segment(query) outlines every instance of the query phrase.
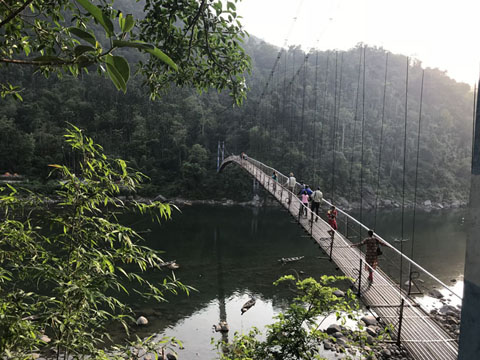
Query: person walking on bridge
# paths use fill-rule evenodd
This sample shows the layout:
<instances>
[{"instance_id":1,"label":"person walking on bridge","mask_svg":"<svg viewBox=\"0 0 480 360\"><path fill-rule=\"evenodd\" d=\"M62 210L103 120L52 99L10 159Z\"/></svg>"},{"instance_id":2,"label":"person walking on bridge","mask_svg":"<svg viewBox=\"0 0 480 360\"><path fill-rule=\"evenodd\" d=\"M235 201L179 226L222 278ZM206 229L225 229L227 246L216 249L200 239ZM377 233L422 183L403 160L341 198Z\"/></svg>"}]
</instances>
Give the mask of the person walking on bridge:
<instances>
[{"instance_id":1,"label":"person walking on bridge","mask_svg":"<svg viewBox=\"0 0 480 360\"><path fill-rule=\"evenodd\" d=\"M316 213L315 221L318 221L318 215L321 202L323 198L323 194L320 190L320 187L317 187L317 188L312 194L310 197L312 199L311 206L311 220L313 223L314 213Z\"/></svg>"},{"instance_id":2,"label":"person walking on bridge","mask_svg":"<svg viewBox=\"0 0 480 360\"><path fill-rule=\"evenodd\" d=\"M296 179L294 176L293 172L292 172L288 175L290 175L285 184L285 185L289 191L288 198L288 203L291 203L292 198L292 194L295 188L296 183Z\"/></svg>"},{"instance_id":3,"label":"person walking on bridge","mask_svg":"<svg viewBox=\"0 0 480 360\"><path fill-rule=\"evenodd\" d=\"M309 187L309 186L304 184L304 188L301 190L299 194L298 194L301 198L302 205L300 207L299 212L299 216L303 214L304 214L306 218L308 215L308 206L309 198L312 193L312 192Z\"/></svg>"},{"instance_id":4,"label":"person walking on bridge","mask_svg":"<svg viewBox=\"0 0 480 360\"><path fill-rule=\"evenodd\" d=\"M369 274L368 279L371 284L373 281L373 270L377 269L378 263L378 257L381 253L380 245L385 245L385 243L379 239L374 236L373 230L368 230L368 237L363 240L362 242L350 245L353 247L360 247L366 245L365 261L366 261L365 269L368 270Z\"/></svg>"},{"instance_id":5,"label":"person walking on bridge","mask_svg":"<svg viewBox=\"0 0 480 360\"><path fill-rule=\"evenodd\" d=\"M329 211L328 209L327 216L328 222L331 228L328 232L333 240L335 232L337 229L338 228L336 220L338 213L335 207L335 206L332 205L330 209Z\"/></svg>"},{"instance_id":6,"label":"person walking on bridge","mask_svg":"<svg viewBox=\"0 0 480 360\"><path fill-rule=\"evenodd\" d=\"M276 189L276 184L278 181L278 176L276 172L277 171L273 171L272 177L273 181L273 191L275 195Z\"/></svg>"}]
</instances>

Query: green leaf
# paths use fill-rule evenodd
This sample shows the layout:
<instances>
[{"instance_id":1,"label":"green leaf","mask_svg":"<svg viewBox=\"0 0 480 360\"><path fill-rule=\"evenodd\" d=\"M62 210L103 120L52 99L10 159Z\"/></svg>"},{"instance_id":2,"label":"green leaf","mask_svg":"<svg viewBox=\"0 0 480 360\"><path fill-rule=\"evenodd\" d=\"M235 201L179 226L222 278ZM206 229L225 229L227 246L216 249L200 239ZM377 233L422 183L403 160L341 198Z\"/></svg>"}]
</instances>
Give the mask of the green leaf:
<instances>
[{"instance_id":1,"label":"green leaf","mask_svg":"<svg viewBox=\"0 0 480 360\"><path fill-rule=\"evenodd\" d=\"M153 55L168 65L173 69L176 71L178 71L178 66L174 63L172 59L159 49L155 47L153 48L155 49L146 49L147 52Z\"/></svg>"},{"instance_id":2,"label":"green leaf","mask_svg":"<svg viewBox=\"0 0 480 360\"><path fill-rule=\"evenodd\" d=\"M136 40L134 41L114 40L112 42L113 46L118 47L129 47L141 49L145 50L150 49L156 48L152 45L148 43Z\"/></svg>"},{"instance_id":3,"label":"green leaf","mask_svg":"<svg viewBox=\"0 0 480 360\"><path fill-rule=\"evenodd\" d=\"M107 73L118 90L122 90L125 94L126 92L126 83L124 78L117 68L116 67L113 58L113 56L109 55L106 58L106 63Z\"/></svg>"},{"instance_id":4,"label":"green leaf","mask_svg":"<svg viewBox=\"0 0 480 360\"><path fill-rule=\"evenodd\" d=\"M94 35L87 32L79 28L75 27L72 27L68 29L70 33L88 42L94 46L96 45L96 39Z\"/></svg>"},{"instance_id":5,"label":"green leaf","mask_svg":"<svg viewBox=\"0 0 480 360\"><path fill-rule=\"evenodd\" d=\"M105 30L109 38L113 35L113 24L108 16L101 11L101 9L91 3L90 1L86 0L76 0L79 4L80 5L92 15L102 26Z\"/></svg>"},{"instance_id":6,"label":"green leaf","mask_svg":"<svg viewBox=\"0 0 480 360\"><path fill-rule=\"evenodd\" d=\"M133 27L135 23L135 21L132 14L128 14L125 18L120 12L119 20L119 24L121 29L123 33L126 33L130 32Z\"/></svg>"},{"instance_id":7,"label":"green leaf","mask_svg":"<svg viewBox=\"0 0 480 360\"><path fill-rule=\"evenodd\" d=\"M130 74L130 70L128 62L122 57L118 56L114 56L108 55L106 59L107 64L113 65L122 77L126 85L127 81L128 82Z\"/></svg>"},{"instance_id":8,"label":"green leaf","mask_svg":"<svg viewBox=\"0 0 480 360\"><path fill-rule=\"evenodd\" d=\"M84 45L79 45L75 47L74 52L76 57L78 57L84 53L87 52L95 52L96 50L96 49L90 46Z\"/></svg>"}]
</instances>

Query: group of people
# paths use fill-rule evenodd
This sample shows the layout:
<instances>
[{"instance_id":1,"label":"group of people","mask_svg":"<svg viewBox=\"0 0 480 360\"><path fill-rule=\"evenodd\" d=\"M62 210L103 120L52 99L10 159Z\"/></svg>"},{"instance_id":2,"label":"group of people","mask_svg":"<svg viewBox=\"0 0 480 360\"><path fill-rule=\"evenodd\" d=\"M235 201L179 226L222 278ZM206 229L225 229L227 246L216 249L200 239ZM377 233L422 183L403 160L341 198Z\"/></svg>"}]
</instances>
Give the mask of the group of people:
<instances>
[{"instance_id":1,"label":"group of people","mask_svg":"<svg viewBox=\"0 0 480 360\"><path fill-rule=\"evenodd\" d=\"M312 190L309 185L305 184L297 195L300 197L303 206L300 207L300 215L308 216L307 208L311 208L311 221L313 222L315 216L315 221L318 221L320 206L323 199L323 193L318 186L316 190ZM333 205L327 213L327 218L332 230L328 231L333 238L334 232L337 228L336 218L338 213ZM290 203L292 199L292 194L294 193L296 184L297 183L293 173L291 172L284 185L289 190L288 201ZM278 181L278 175L274 170L272 176L276 183Z\"/></svg>"},{"instance_id":2,"label":"group of people","mask_svg":"<svg viewBox=\"0 0 480 360\"><path fill-rule=\"evenodd\" d=\"M361 242L356 244L352 244L351 247L360 247L366 244L366 249L365 258L366 264L365 268L369 271L368 279L371 284L373 281L373 271L378 267L378 256L381 254L380 245L386 245L383 241L375 237L373 230L368 230L368 237ZM314 192L310 189L309 185L305 184L297 195L300 197L303 206L300 207L300 215L308 216L307 208L308 208L310 202L311 216L311 222L313 222L314 214L316 214L315 221L317 221L319 217L319 211L321 202L323 199L323 194L318 186ZM338 228L336 219L338 215L337 209L332 205L327 212L327 219L330 226L329 234L333 240L335 233ZM296 179L291 171L285 185L289 191L288 203L290 203L292 199L292 194L294 193L296 184ZM274 171L271 178L274 180L274 191L276 191L276 182L278 182L278 174Z\"/></svg>"}]
</instances>

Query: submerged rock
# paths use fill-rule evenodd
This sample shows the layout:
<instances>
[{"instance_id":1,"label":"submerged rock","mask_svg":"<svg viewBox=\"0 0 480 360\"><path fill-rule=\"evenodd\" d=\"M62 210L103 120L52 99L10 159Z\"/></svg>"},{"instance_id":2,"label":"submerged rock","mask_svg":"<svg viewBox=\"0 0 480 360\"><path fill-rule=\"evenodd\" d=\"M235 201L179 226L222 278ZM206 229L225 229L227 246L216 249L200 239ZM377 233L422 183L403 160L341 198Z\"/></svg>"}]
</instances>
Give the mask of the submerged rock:
<instances>
[{"instance_id":1,"label":"submerged rock","mask_svg":"<svg viewBox=\"0 0 480 360\"><path fill-rule=\"evenodd\" d=\"M433 289L430 291L430 295L438 299L440 299L444 297L444 295L437 289Z\"/></svg>"}]
</instances>

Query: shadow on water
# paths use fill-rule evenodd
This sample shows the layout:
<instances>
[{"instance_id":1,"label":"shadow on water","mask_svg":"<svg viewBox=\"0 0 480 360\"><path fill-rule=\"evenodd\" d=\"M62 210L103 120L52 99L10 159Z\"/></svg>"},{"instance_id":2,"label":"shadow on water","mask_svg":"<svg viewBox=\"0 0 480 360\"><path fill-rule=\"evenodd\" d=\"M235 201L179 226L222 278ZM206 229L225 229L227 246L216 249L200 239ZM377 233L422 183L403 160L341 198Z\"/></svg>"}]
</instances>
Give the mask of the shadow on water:
<instances>
[{"instance_id":1,"label":"shadow on water","mask_svg":"<svg viewBox=\"0 0 480 360\"><path fill-rule=\"evenodd\" d=\"M135 223L136 230L144 231L148 246L165 251L164 260L175 260L181 266L174 274L183 282L199 290L189 295L167 296L169 302L158 304L143 303L138 299L128 299L141 315L145 315L149 320L149 325L138 332L138 336L148 336L155 333L179 338L184 341L185 349L180 352L181 358L215 358L215 351L210 343L211 338L229 340L235 331L247 331L253 326L261 328L270 323L274 315L286 308L293 294L284 287L275 287L271 284L281 276L288 273L301 274L301 276L341 275L333 263L319 257L326 257L288 214L278 206L257 208L206 206L184 207L181 214L175 213L172 220L156 225L132 215L125 220L129 223ZM417 212L414 259L445 282L462 279L465 245L465 235L461 221L463 210L445 212L427 213ZM400 235L399 211L383 211L378 218L376 231L393 244ZM398 272L398 264L383 258L380 264L385 271L395 277ZM231 328L228 334L213 333L212 326L226 320ZM252 297L256 298L256 305L244 314L240 315L241 306ZM146 274L150 281L162 281L168 271ZM279 258L305 256L302 260L281 265ZM410 251L410 242L403 245ZM363 213L367 223L370 215ZM425 281L423 288L431 286Z\"/></svg>"}]
</instances>

